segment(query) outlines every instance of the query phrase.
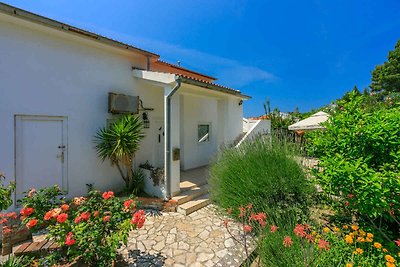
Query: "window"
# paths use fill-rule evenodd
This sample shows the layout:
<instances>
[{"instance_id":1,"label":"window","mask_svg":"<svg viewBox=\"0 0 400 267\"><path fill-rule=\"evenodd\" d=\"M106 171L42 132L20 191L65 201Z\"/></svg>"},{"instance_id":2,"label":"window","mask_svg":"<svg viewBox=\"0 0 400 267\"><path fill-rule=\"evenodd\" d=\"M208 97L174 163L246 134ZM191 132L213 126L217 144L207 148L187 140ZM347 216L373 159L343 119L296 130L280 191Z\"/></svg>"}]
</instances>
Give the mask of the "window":
<instances>
[{"instance_id":1,"label":"window","mask_svg":"<svg viewBox=\"0 0 400 267\"><path fill-rule=\"evenodd\" d=\"M210 139L210 135L209 137L210 131L210 125L208 124L199 124L198 127L198 142L200 143L204 142L208 142Z\"/></svg>"}]
</instances>

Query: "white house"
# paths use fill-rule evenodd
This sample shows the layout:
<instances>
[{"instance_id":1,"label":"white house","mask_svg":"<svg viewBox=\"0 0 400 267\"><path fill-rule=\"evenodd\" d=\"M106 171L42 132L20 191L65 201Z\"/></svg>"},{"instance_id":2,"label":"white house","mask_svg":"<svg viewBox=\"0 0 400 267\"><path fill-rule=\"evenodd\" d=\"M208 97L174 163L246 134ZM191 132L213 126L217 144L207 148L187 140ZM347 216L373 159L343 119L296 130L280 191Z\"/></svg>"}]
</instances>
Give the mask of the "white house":
<instances>
[{"instance_id":1,"label":"white house","mask_svg":"<svg viewBox=\"0 0 400 267\"><path fill-rule=\"evenodd\" d=\"M17 187L17 199L21 192L32 187L37 188L59 184L71 197L87 193L86 184L92 184L100 190L118 190L124 185L116 168L98 158L94 148L93 137L98 129L117 116L108 112L108 96L110 92L139 97L141 104L138 115L146 113L150 126L144 130L146 135L135 158L135 166L148 161L156 167L165 167L167 184L166 197L179 193L180 171L207 165L220 146L231 143L243 133L243 100L250 98L238 91L214 83L215 78L160 61L159 55L47 18L7 5L0 3L0 168L10 180L15 180Z\"/></svg>"}]
</instances>

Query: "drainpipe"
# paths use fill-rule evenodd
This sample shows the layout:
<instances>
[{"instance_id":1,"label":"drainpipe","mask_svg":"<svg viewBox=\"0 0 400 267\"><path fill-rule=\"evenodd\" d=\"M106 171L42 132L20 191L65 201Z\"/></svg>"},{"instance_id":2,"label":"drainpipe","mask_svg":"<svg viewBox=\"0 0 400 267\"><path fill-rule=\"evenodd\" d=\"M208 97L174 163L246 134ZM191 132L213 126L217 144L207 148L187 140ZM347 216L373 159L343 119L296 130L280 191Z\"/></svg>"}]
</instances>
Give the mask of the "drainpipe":
<instances>
[{"instance_id":1,"label":"drainpipe","mask_svg":"<svg viewBox=\"0 0 400 267\"><path fill-rule=\"evenodd\" d=\"M166 127L165 136L166 140L165 161L166 162L165 171L166 198L167 202L171 197L172 194L171 189L171 99L172 97L180 87L181 85L181 78L179 77L175 79L176 84L175 85L171 91L166 97Z\"/></svg>"}]
</instances>

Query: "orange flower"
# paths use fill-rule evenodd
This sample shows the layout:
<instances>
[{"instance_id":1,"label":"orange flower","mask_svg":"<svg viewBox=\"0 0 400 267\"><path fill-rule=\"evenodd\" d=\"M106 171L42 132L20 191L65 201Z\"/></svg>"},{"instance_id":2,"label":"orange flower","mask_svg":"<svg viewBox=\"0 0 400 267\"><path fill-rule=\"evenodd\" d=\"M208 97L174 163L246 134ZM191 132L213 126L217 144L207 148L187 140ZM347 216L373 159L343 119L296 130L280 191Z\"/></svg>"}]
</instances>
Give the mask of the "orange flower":
<instances>
[{"instance_id":1,"label":"orange flower","mask_svg":"<svg viewBox=\"0 0 400 267\"><path fill-rule=\"evenodd\" d=\"M27 207L23 207L25 208L21 209L20 214L25 217L28 216L29 216L34 213L34 208Z\"/></svg>"},{"instance_id":2,"label":"orange flower","mask_svg":"<svg viewBox=\"0 0 400 267\"><path fill-rule=\"evenodd\" d=\"M61 208L64 212L69 210L69 205L65 204L64 204L60 206L62 207Z\"/></svg>"},{"instance_id":3,"label":"orange flower","mask_svg":"<svg viewBox=\"0 0 400 267\"><path fill-rule=\"evenodd\" d=\"M328 227L324 227L323 230L323 232L328 233L330 232L330 229Z\"/></svg>"},{"instance_id":4,"label":"orange flower","mask_svg":"<svg viewBox=\"0 0 400 267\"><path fill-rule=\"evenodd\" d=\"M396 267L396 265L394 263L386 262L386 266L389 267Z\"/></svg>"},{"instance_id":5,"label":"orange flower","mask_svg":"<svg viewBox=\"0 0 400 267\"><path fill-rule=\"evenodd\" d=\"M324 250L329 250L330 248L329 242L326 241L322 239L320 239L318 243L318 248Z\"/></svg>"},{"instance_id":6,"label":"orange flower","mask_svg":"<svg viewBox=\"0 0 400 267\"><path fill-rule=\"evenodd\" d=\"M384 248L381 250L385 253L389 251L385 248Z\"/></svg>"},{"instance_id":7,"label":"orange flower","mask_svg":"<svg viewBox=\"0 0 400 267\"><path fill-rule=\"evenodd\" d=\"M365 242L365 239L364 238L360 236L360 237L357 238L357 242L361 242L359 243Z\"/></svg>"},{"instance_id":8,"label":"orange flower","mask_svg":"<svg viewBox=\"0 0 400 267\"><path fill-rule=\"evenodd\" d=\"M390 255L385 255L385 259L387 262L394 263L395 261L395 259Z\"/></svg>"},{"instance_id":9,"label":"orange flower","mask_svg":"<svg viewBox=\"0 0 400 267\"><path fill-rule=\"evenodd\" d=\"M297 224L294 229L294 234L295 232L296 236L303 237L306 235L305 229L303 225L299 224Z\"/></svg>"},{"instance_id":10,"label":"orange flower","mask_svg":"<svg viewBox=\"0 0 400 267\"><path fill-rule=\"evenodd\" d=\"M359 226L355 225L353 225L351 226L352 230L357 231L359 228Z\"/></svg>"},{"instance_id":11,"label":"orange flower","mask_svg":"<svg viewBox=\"0 0 400 267\"><path fill-rule=\"evenodd\" d=\"M37 219L33 219L31 220L26 224L27 228L30 228L28 229L35 227L37 225L38 221Z\"/></svg>"},{"instance_id":12,"label":"orange flower","mask_svg":"<svg viewBox=\"0 0 400 267\"><path fill-rule=\"evenodd\" d=\"M353 244L354 241L352 236L350 235L346 235L345 238L346 243L351 244Z\"/></svg>"},{"instance_id":13,"label":"orange flower","mask_svg":"<svg viewBox=\"0 0 400 267\"><path fill-rule=\"evenodd\" d=\"M363 255L363 250L360 248L356 248L356 250L352 252L354 253L352 254L357 254L355 255L359 254L361 255L362 253Z\"/></svg>"},{"instance_id":14,"label":"orange flower","mask_svg":"<svg viewBox=\"0 0 400 267\"><path fill-rule=\"evenodd\" d=\"M126 200L124 203L124 209L125 211L129 211L132 207L132 205L134 209L136 205L135 204L133 199L128 199L130 200Z\"/></svg>"},{"instance_id":15,"label":"orange flower","mask_svg":"<svg viewBox=\"0 0 400 267\"><path fill-rule=\"evenodd\" d=\"M107 223L108 222L110 221L111 217L112 216L108 215L103 217L103 222Z\"/></svg>"},{"instance_id":16,"label":"orange flower","mask_svg":"<svg viewBox=\"0 0 400 267\"><path fill-rule=\"evenodd\" d=\"M145 215L144 210L138 210L133 216L133 217L130 222L133 224L134 224L138 227L136 228L140 228L144 225L145 219Z\"/></svg>"},{"instance_id":17,"label":"orange flower","mask_svg":"<svg viewBox=\"0 0 400 267\"><path fill-rule=\"evenodd\" d=\"M333 230L335 232L339 232L340 230L338 227L334 227Z\"/></svg>"},{"instance_id":18,"label":"orange flower","mask_svg":"<svg viewBox=\"0 0 400 267\"><path fill-rule=\"evenodd\" d=\"M46 212L44 216L44 220L46 221L50 220L53 216L53 210Z\"/></svg>"},{"instance_id":19,"label":"orange flower","mask_svg":"<svg viewBox=\"0 0 400 267\"><path fill-rule=\"evenodd\" d=\"M375 241L374 246L375 248L380 249L382 248L382 245L380 243L376 242Z\"/></svg>"},{"instance_id":20,"label":"orange flower","mask_svg":"<svg viewBox=\"0 0 400 267\"><path fill-rule=\"evenodd\" d=\"M62 223L64 223L68 218L68 214L64 213L61 213L61 214L57 216L57 222Z\"/></svg>"},{"instance_id":21,"label":"orange flower","mask_svg":"<svg viewBox=\"0 0 400 267\"><path fill-rule=\"evenodd\" d=\"M110 198L114 197L114 193L111 191L107 191L109 192L104 192L102 195L103 199L106 200L110 199Z\"/></svg>"},{"instance_id":22,"label":"orange flower","mask_svg":"<svg viewBox=\"0 0 400 267\"><path fill-rule=\"evenodd\" d=\"M95 211L93 214L94 217L98 217L100 213L99 211Z\"/></svg>"},{"instance_id":23,"label":"orange flower","mask_svg":"<svg viewBox=\"0 0 400 267\"><path fill-rule=\"evenodd\" d=\"M285 236L283 240L283 246L288 247L292 246L293 242L291 238L292 237L286 236Z\"/></svg>"},{"instance_id":24,"label":"orange flower","mask_svg":"<svg viewBox=\"0 0 400 267\"><path fill-rule=\"evenodd\" d=\"M352 263L348 263L347 262L346 267L353 267L353 264Z\"/></svg>"},{"instance_id":25,"label":"orange flower","mask_svg":"<svg viewBox=\"0 0 400 267\"><path fill-rule=\"evenodd\" d=\"M241 206L238 208L240 212L239 217L240 218L244 217L246 212L246 209L243 207Z\"/></svg>"}]
</instances>

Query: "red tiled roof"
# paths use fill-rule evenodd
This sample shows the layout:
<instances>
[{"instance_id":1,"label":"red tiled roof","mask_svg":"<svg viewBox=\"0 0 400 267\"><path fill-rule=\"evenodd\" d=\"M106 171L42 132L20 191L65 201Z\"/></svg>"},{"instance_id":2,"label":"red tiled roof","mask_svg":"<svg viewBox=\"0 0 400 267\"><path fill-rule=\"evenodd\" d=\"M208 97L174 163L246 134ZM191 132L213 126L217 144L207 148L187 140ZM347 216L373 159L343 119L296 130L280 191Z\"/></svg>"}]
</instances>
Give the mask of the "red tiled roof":
<instances>
[{"instance_id":1,"label":"red tiled roof","mask_svg":"<svg viewBox=\"0 0 400 267\"><path fill-rule=\"evenodd\" d=\"M174 68L178 69L195 74L201 76L205 77L211 80L217 80L217 78L211 76L198 72L185 68L181 66L164 61L160 60L159 60L154 63L158 64L157 63L166 65L171 67Z\"/></svg>"}]
</instances>

